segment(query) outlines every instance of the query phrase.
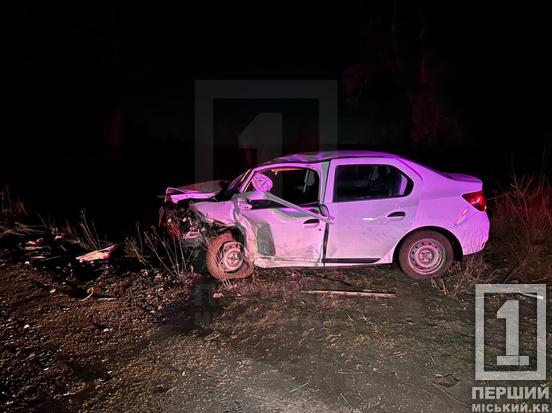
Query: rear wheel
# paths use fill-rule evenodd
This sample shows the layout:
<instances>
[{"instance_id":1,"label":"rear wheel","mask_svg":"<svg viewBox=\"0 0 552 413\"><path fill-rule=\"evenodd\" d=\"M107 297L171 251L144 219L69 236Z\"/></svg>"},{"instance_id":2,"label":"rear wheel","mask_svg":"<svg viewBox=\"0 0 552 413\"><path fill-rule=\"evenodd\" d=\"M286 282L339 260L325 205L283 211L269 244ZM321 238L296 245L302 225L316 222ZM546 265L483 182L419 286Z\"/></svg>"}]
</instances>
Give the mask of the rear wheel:
<instances>
[{"instance_id":1,"label":"rear wheel","mask_svg":"<svg viewBox=\"0 0 552 413\"><path fill-rule=\"evenodd\" d=\"M453 260L453 249L449 240L442 234L435 231L428 230L417 232L408 237L402 244L399 251L399 263L403 272L413 279L426 279L438 276L444 273L450 266Z\"/></svg>"},{"instance_id":2,"label":"rear wheel","mask_svg":"<svg viewBox=\"0 0 552 413\"><path fill-rule=\"evenodd\" d=\"M209 272L212 276L220 280L238 279L242 279L252 275L254 268L253 264L245 257L243 244L235 239L230 232L226 232L217 236L210 241L207 249L206 258L206 265Z\"/></svg>"}]
</instances>

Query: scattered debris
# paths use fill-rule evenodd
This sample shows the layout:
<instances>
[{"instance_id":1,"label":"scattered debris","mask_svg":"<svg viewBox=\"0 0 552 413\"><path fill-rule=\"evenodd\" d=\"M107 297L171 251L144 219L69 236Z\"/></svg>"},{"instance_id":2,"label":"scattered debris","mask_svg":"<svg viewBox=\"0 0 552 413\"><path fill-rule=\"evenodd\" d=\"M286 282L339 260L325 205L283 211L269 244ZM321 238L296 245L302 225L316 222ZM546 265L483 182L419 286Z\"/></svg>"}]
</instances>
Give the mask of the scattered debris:
<instances>
[{"instance_id":1,"label":"scattered debris","mask_svg":"<svg viewBox=\"0 0 552 413\"><path fill-rule=\"evenodd\" d=\"M108 260L112 252L116 247L116 245L111 245L111 246L98 250L93 251L89 253L76 257L77 260L81 263L86 262L90 262L104 260Z\"/></svg>"},{"instance_id":2,"label":"scattered debris","mask_svg":"<svg viewBox=\"0 0 552 413\"><path fill-rule=\"evenodd\" d=\"M306 386L311 382L309 381L307 381L307 382L289 391L289 393L292 393Z\"/></svg>"},{"instance_id":3,"label":"scattered debris","mask_svg":"<svg viewBox=\"0 0 552 413\"><path fill-rule=\"evenodd\" d=\"M438 378L432 382L436 385L446 388L450 388L454 386L461 381L455 377L452 373L451 373L444 375L436 374L434 375Z\"/></svg>"},{"instance_id":4,"label":"scattered debris","mask_svg":"<svg viewBox=\"0 0 552 413\"><path fill-rule=\"evenodd\" d=\"M114 297L95 293L93 286L86 291L88 295L80 301L85 301L92 297L93 298L97 299L99 301L112 301L117 299L117 297Z\"/></svg>"},{"instance_id":5,"label":"scattered debris","mask_svg":"<svg viewBox=\"0 0 552 413\"><path fill-rule=\"evenodd\" d=\"M332 295L354 297L360 297L383 298L395 298L396 294L393 292L386 292L370 291L366 290L360 291L334 290L302 290L301 293L313 295L319 294L322 295Z\"/></svg>"},{"instance_id":6,"label":"scattered debris","mask_svg":"<svg viewBox=\"0 0 552 413\"><path fill-rule=\"evenodd\" d=\"M219 299L225 296L220 292L216 292L213 294L213 298L215 299Z\"/></svg>"},{"instance_id":7,"label":"scattered debris","mask_svg":"<svg viewBox=\"0 0 552 413\"><path fill-rule=\"evenodd\" d=\"M47 260L45 259L49 258L43 255L36 255L31 257L31 261L38 261Z\"/></svg>"},{"instance_id":8,"label":"scattered debris","mask_svg":"<svg viewBox=\"0 0 552 413\"><path fill-rule=\"evenodd\" d=\"M464 402L464 401L459 399L452 394L447 391L446 389L439 385L435 383L432 383L433 386L438 389L449 397L453 400L461 404L466 406L470 407L472 406L468 403Z\"/></svg>"},{"instance_id":9,"label":"scattered debris","mask_svg":"<svg viewBox=\"0 0 552 413\"><path fill-rule=\"evenodd\" d=\"M36 240L31 240L27 241L25 248L24 247L25 251L33 251L40 250L44 248L44 242L43 238L39 238Z\"/></svg>"},{"instance_id":10,"label":"scattered debris","mask_svg":"<svg viewBox=\"0 0 552 413\"><path fill-rule=\"evenodd\" d=\"M204 338L205 341L211 341L217 338L221 335L221 333L217 331L215 331L206 336Z\"/></svg>"},{"instance_id":11,"label":"scattered debris","mask_svg":"<svg viewBox=\"0 0 552 413\"><path fill-rule=\"evenodd\" d=\"M91 297L94 293L94 288L92 287L87 291L88 295L85 298L80 301L85 301Z\"/></svg>"}]
</instances>

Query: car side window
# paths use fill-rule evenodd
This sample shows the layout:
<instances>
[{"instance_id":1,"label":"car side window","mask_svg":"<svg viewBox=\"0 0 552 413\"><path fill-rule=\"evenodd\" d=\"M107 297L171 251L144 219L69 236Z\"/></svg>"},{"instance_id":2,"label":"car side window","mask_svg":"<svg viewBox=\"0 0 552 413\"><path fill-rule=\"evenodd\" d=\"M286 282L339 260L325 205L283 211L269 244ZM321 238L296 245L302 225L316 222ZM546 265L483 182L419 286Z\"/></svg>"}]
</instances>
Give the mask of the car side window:
<instances>
[{"instance_id":1,"label":"car side window","mask_svg":"<svg viewBox=\"0 0 552 413\"><path fill-rule=\"evenodd\" d=\"M251 191L260 190L269 192L274 195L287 201L299 205L305 205L318 203L319 199L319 177L317 171L305 168L275 168L273 169L266 169L255 174L248 185L245 191ZM261 183L256 189L254 184L258 185Z\"/></svg>"},{"instance_id":2,"label":"car side window","mask_svg":"<svg viewBox=\"0 0 552 413\"><path fill-rule=\"evenodd\" d=\"M397 168L389 165L379 165L358 164L354 165L340 165L336 167L335 173L333 202L342 202L358 200L378 199L385 198L405 196L411 192L413 186L413 182Z\"/></svg>"}]
</instances>

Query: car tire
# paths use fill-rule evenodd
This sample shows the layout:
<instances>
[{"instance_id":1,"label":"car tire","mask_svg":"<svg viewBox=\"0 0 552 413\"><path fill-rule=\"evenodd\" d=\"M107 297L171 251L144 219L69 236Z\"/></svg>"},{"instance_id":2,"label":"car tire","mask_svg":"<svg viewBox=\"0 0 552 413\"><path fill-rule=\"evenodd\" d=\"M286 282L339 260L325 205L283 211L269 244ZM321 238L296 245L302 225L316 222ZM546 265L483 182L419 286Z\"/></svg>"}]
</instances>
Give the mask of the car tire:
<instances>
[{"instance_id":1,"label":"car tire","mask_svg":"<svg viewBox=\"0 0 552 413\"><path fill-rule=\"evenodd\" d=\"M433 278L441 275L450 268L453 261L453 250L451 242L442 234L438 232L429 230L425 230L416 232L403 241L400 247L399 254L399 263L403 272L410 277L417 280Z\"/></svg>"},{"instance_id":2,"label":"car tire","mask_svg":"<svg viewBox=\"0 0 552 413\"><path fill-rule=\"evenodd\" d=\"M254 271L254 266L243 254L243 244L237 241L230 232L224 232L210 240L207 247L206 258L206 268L213 277L222 281L233 279L241 279L246 278L252 275ZM236 268L224 268L224 264L220 262L224 260L224 248L229 244L236 245L240 244L242 253L240 265Z\"/></svg>"}]
</instances>

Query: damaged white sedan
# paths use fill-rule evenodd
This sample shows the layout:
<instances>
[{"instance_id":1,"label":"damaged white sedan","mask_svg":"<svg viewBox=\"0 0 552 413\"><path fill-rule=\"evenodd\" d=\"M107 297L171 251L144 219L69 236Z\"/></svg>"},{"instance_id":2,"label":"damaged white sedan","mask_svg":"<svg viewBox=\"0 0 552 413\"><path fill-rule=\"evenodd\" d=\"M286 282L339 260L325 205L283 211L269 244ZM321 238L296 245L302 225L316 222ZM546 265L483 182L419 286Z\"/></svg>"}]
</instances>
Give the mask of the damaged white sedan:
<instances>
[{"instance_id":1,"label":"damaged white sedan","mask_svg":"<svg viewBox=\"0 0 552 413\"><path fill-rule=\"evenodd\" d=\"M437 276L446 271L454 260L483 249L488 239L489 223L481 180L468 175L438 172L394 154L363 151L334 151L292 155L278 158L245 172L221 188L218 181L166 189L165 205L160 212L160 223L173 235L192 245L206 245L205 261L208 271L218 279L244 278L252 274L255 267L316 267L398 263L403 271L412 278L421 279Z\"/></svg>"}]
</instances>

